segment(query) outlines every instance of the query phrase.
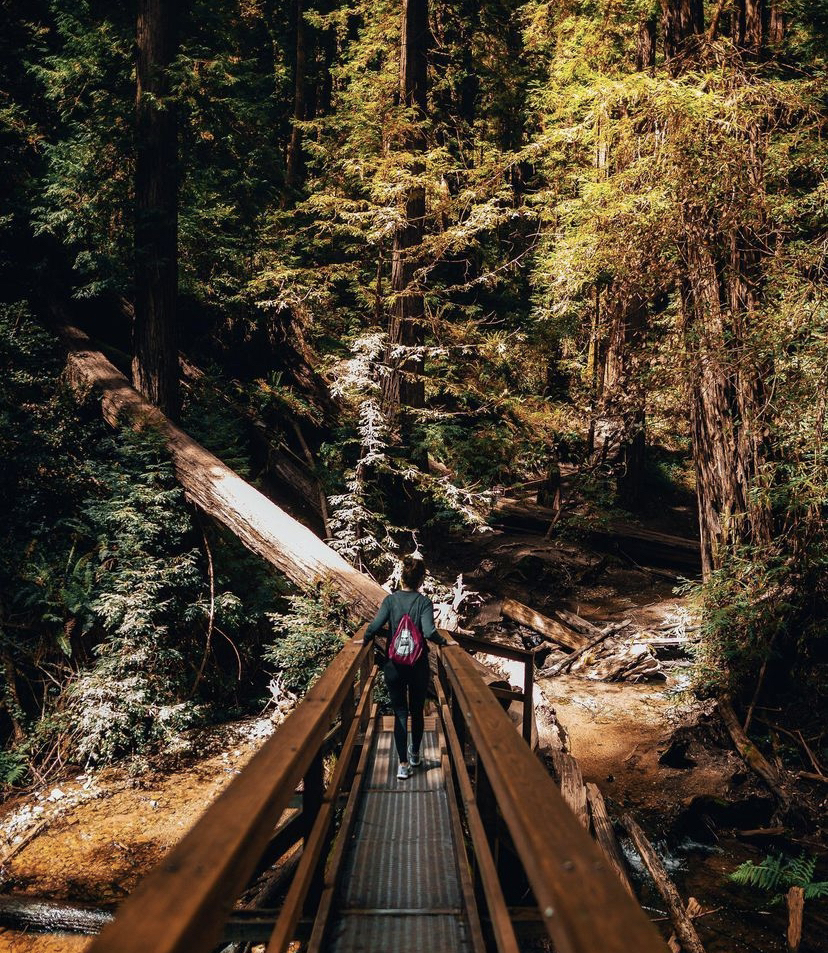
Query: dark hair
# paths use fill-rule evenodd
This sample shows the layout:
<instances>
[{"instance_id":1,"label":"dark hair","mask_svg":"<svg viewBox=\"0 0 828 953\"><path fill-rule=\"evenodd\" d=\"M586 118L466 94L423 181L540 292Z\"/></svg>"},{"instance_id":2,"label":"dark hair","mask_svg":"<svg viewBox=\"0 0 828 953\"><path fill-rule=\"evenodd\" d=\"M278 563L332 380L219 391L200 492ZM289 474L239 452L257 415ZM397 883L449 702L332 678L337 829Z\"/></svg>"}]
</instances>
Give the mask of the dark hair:
<instances>
[{"instance_id":1,"label":"dark hair","mask_svg":"<svg viewBox=\"0 0 828 953\"><path fill-rule=\"evenodd\" d=\"M424 561L420 558L413 555L408 555L403 558L403 565L401 577L403 585L407 588L414 590L419 589L424 580L426 571Z\"/></svg>"}]
</instances>

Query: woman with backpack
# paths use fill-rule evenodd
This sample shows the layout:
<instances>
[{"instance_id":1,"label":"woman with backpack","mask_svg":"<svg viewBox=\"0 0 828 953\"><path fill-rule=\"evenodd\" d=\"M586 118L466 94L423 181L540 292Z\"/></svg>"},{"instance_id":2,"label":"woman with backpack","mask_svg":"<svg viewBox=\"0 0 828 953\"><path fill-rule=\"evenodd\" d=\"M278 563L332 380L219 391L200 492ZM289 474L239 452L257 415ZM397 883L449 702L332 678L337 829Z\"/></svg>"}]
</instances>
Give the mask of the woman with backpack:
<instances>
[{"instance_id":1,"label":"woman with backpack","mask_svg":"<svg viewBox=\"0 0 828 953\"><path fill-rule=\"evenodd\" d=\"M425 564L419 557L406 556L403 561L401 578L402 588L388 595L383 601L376 616L365 631L365 642L372 641L379 630L386 626L389 633L388 657L382 668L395 717L394 738L399 760L397 778L403 780L410 777L413 769L421 764L420 749L424 728L424 705L429 682L428 643L447 644L435 627L433 602L419 591L425 577ZM410 714L411 720L411 744L408 743L408 718Z\"/></svg>"}]
</instances>

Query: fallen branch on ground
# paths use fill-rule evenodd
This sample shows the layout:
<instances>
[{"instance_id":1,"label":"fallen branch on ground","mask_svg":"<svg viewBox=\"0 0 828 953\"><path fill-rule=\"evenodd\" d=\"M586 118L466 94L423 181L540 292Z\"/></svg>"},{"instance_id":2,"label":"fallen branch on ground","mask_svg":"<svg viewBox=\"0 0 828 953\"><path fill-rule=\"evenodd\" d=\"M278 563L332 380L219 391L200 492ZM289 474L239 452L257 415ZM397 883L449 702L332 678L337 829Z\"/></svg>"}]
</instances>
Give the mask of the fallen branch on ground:
<instances>
[{"instance_id":1,"label":"fallen branch on ground","mask_svg":"<svg viewBox=\"0 0 828 953\"><path fill-rule=\"evenodd\" d=\"M692 923L686 912L683 902L651 844L631 815L628 813L623 815L622 822L664 901L667 905L669 914L683 949L687 953L705 953L704 948Z\"/></svg>"}]
</instances>

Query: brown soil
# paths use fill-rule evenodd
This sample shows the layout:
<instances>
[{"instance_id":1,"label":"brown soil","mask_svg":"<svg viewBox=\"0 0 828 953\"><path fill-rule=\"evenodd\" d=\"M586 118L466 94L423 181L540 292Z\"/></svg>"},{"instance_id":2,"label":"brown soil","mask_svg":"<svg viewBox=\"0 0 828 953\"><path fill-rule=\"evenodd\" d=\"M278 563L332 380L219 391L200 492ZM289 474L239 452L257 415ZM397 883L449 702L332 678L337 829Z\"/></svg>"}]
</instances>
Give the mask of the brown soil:
<instances>
[{"instance_id":1,"label":"brown soil","mask_svg":"<svg viewBox=\"0 0 828 953\"><path fill-rule=\"evenodd\" d=\"M124 777L124 768L109 768L93 778L84 777L12 800L3 806L0 821L0 853L15 846L6 835L12 831L21 836L19 818L34 800L44 809L35 822L48 821L46 828L3 867L2 886L19 894L110 906L118 904L171 846L177 842L253 754L270 728L266 719L232 723L199 733L188 741L201 752L166 759L165 769L145 773L136 778ZM60 935L28 935L0 928L0 953L76 953L84 948L89 938ZM51 801L48 793L57 789L61 796Z\"/></svg>"}]
</instances>

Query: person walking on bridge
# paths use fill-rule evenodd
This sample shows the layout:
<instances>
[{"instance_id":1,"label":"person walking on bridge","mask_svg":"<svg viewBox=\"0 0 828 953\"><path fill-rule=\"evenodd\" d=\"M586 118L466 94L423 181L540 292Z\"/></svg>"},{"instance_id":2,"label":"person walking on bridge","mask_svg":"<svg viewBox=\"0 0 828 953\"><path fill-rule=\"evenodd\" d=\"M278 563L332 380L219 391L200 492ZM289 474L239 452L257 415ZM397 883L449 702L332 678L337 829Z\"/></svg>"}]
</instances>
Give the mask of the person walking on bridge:
<instances>
[{"instance_id":1,"label":"person walking on bridge","mask_svg":"<svg viewBox=\"0 0 828 953\"><path fill-rule=\"evenodd\" d=\"M426 574L425 563L417 556L405 556L401 576L402 588L388 595L383 601L376 616L367 628L364 637L366 642L371 641L384 626L388 629L390 643L406 614L424 637L423 652L414 664L401 664L387 658L382 669L394 713L394 740L399 759L397 778L403 780L409 778L414 768L421 764L420 750L424 729L424 705L429 683L430 672L428 654L429 642L444 646L447 642L437 631L434 620L434 609L432 601L420 592ZM411 743L408 742L408 722L409 714L411 719Z\"/></svg>"}]
</instances>

